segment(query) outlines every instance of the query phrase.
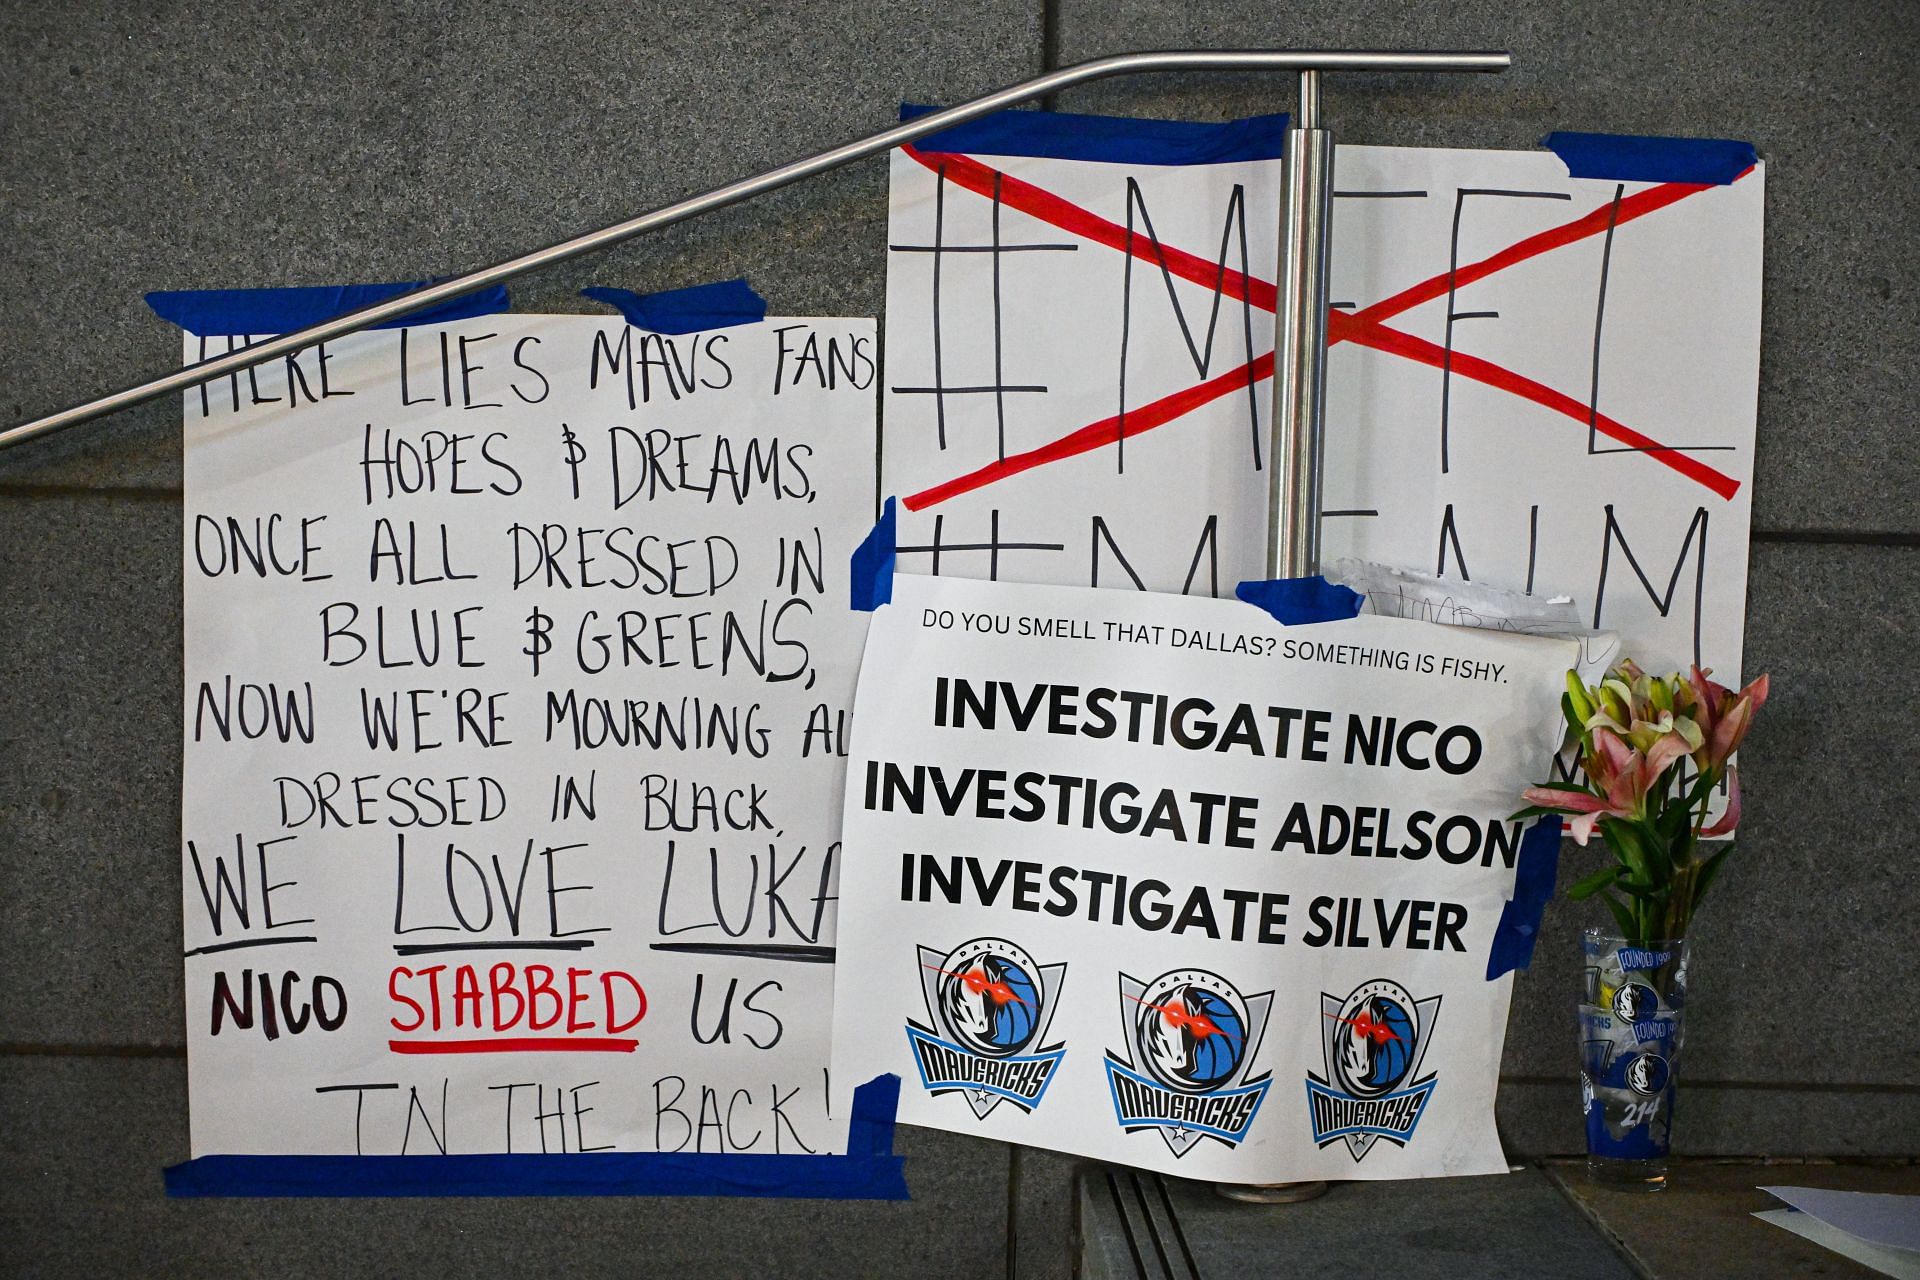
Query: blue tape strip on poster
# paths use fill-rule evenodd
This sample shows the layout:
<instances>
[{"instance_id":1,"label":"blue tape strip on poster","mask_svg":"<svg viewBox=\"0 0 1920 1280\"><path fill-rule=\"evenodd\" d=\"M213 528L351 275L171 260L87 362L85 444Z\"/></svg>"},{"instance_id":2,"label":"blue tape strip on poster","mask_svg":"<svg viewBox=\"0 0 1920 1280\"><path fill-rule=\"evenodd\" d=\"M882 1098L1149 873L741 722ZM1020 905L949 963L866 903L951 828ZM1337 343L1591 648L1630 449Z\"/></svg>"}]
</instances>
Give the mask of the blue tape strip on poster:
<instances>
[{"instance_id":1,"label":"blue tape strip on poster","mask_svg":"<svg viewBox=\"0 0 1920 1280\"><path fill-rule=\"evenodd\" d=\"M1554 152L1567 166L1570 177L1617 181L1694 183L1712 185L1729 185L1759 161L1753 144L1734 140L1653 137L1556 131L1544 137L1541 145Z\"/></svg>"},{"instance_id":2,"label":"blue tape strip on poster","mask_svg":"<svg viewBox=\"0 0 1920 1280\"><path fill-rule=\"evenodd\" d=\"M1514 897L1504 905L1489 954L1486 978L1490 981L1514 970L1529 968L1544 909L1554 890L1560 851L1562 820L1558 815L1547 815L1538 819L1522 838L1517 855Z\"/></svg>"},{"instance_id":3,"label":"blue tape strip on poster","mask_svg":"<svg viewBox=\"0 0 1920 1280\"><path fill-rule=\"evenodd\" d=\"M620 288L595 286L580 290L582 296L615 307L634 328L667 335L679 335L764 321L768 304L742 277L675 290L643 294Z\"/></svg>"},{"instance_id":4,"label":"blue tape strip on poster","mask_svg":"<svg viewBox=\"0 0 1920 1280\"><path fill-rule=\"evenodd\" d=\"M920 151L1034 157L1142 165L1180 165L1279 159L1282 154L1289 117L1282 113L1218 123L1157 120L1010 109L931 134L911 144ZM901 104L900 117L904 123L941 109L917 104Z\"/></svg>"},{"instance_id":5,"label":"blue tape strip on poster","mask_svg":"<svg viewBox=\"0 0 1920 1280\"><path fill-rule=\"evenodd\" d=\"M855 611L871 612L890 602L892 582L896 560L896 499L890 495L885 501L881 517L852 554L850 566L850 607Z\"/></svg>"},{"instance_id":6,"label":"blue tape strip on poster","mask_svg":"<svg viewBox=\"0 0 1920 1280\"><path fill-rule=\"evenodd\" d=\"M1357 617L1364 602L1363 595L1343 585L1329 582L1322 575L1286 579L1243 581L1236 588L1237 598L1266 612L1283 625L1291 626L1342 620Z\"/></svg>"},{"instance_id":7,"label":"blue tape strip on poster","mask_svg":"<svg viewBox=\"0 0 1920 1280\"><path fill-rule=\"evenodd\" d=\"M908 1200L903 1158L892 1154L894 1122L900 1086L898 1075L878 1076L855 1090L846 1156L654 1153L624 1153L362 1156L203 1156L165 1169L166 1192L172 1197L250 1197L623 1195L726 1196L887 1200Z\"/></svg>"},{"instance_id":8,"label":"blue tape strip on poster","mask_svg":"<svg viewBox=\"0 0 1920 1280\"><path fill-rule=\"evenodd\" d=\"M423 288L434 280L376 284L244 289L157 291L144 294L146 303L160 318L198 336L242 336L284 334ZM383 329L440 323L509 311L512 302L505 286L496 286L468 294L418 313L369 327Z\"/></svg>"}]
</instances>

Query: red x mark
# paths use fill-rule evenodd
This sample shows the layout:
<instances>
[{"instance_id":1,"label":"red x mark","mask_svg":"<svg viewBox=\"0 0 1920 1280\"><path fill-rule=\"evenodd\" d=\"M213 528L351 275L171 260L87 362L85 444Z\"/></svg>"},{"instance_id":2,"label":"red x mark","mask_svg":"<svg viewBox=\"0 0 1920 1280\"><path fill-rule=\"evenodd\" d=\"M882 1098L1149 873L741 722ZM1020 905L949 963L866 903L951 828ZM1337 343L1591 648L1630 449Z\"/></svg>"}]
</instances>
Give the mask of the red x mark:
<instances>
[{"instance_id":1,"label":"red x mark","mask_svg":"<svg viewBox=\"0 0 1920 1280\"><path fill-rule=\"evenodd\" d=\"M928 168L944 170L947 181L992 199L997 179L1001 203L1087 240L1164 265L1169 272L1271 313L1276 307L1276 287L1176 248L1162 245L1039 187L962 154L931 155L908 146L904 152ZM1584 216L1523 240L1480 261L1431 278L1354 313L1331 312L1328 345L1348 341L1438 368L1448 359L1441 345L1389 327L1383 322L1435 298L1544 253L1607 230L1611 207L1603 206ZM1115 415L905 498L907 509L919 510L1034 468L1119 441L1121 418ZM1449 364L1454 375L1500 388L1587 425L1590 406L1528 377L1455 349ZM1246 387L1249 366L1245 365L1126 412L1126 434L1131 437L1179 419L1202 405ZM1604 414L1593 414L1593 428L1730 500L1740 482L1686 453L1668 447ZM1706 184L1662 183L1622 199L1611 220L1616 227L1707 189ZM1274 356L1269 352L1250 364L1255 381L1272 377Z\"/></svg>"}]
</instances>

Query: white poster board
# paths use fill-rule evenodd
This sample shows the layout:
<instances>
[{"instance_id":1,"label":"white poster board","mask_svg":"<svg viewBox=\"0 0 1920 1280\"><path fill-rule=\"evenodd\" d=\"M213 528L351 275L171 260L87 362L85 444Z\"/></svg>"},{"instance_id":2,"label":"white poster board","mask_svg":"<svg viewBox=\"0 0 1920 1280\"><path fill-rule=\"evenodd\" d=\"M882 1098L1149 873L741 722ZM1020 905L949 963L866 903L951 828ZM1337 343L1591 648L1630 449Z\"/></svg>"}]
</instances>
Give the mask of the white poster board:
<instances>
[{"instance_id":1,"label":"white poster board","mask_svg":"<svg viewBox=\"0 0 1920 1280\"><path fill-rule=\"evenodd\" d=\"M1250 604L1193 597L902 575L871 625L858 687L847 796L834 1034L835 1081L899 1073L901 1120L1194 1177L1247 1182L1505 1172L1492 1112L1513 977L1487 978L1488 956L1514 881L1524 824L1506 820L1559 743L1558 689L1578 643L1378 617L1284 628Z\"/></svg>"},{"instance_id":2,"label":"white poster board","mask_svg":"<svg viewBox=\"0 0 1920 1280\"><path fill-rule=\"evenodd\" d=\"M185 981L194 1154L379 1155L620 1151L822 1153L846 1151L847 1114L827 1115L828 1017L844 732L866 617L846 609L846 556L872 518L874 330L871 320L789 319L677 336L644 333L613 317L507 315L356 335L187 394L185 406ZM190 361L233 344L187 336Z\"/></svg>"},{"instance_id":3,"label":"white poster board","mask_svg":"<svg viewBox=\"0 0 1920 1280\"><path fill-rule=\"evenodd\" d=\"M1572 596L1591 627L1620 632L1624 650L1653 670L1700 660L1729 681L1740 671L1759 351L1763 166L1724 186L1576 180L1553 153L1340 146L1336 153L1323 540L1325 561L1350 556L1523 592ZM892 156L884 488L902 498L903 571L1231 596L1236 581L1263 576L1279 161L1155 164L899 149Z\"/></svg>"}]
</instances>

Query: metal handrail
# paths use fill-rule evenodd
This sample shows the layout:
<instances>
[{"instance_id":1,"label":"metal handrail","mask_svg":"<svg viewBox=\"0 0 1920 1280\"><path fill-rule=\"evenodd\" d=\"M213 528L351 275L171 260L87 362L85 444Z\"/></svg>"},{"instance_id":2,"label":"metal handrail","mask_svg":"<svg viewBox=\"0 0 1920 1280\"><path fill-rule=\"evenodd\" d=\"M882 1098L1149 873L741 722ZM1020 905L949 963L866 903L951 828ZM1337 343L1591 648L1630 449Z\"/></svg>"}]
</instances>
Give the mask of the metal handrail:
<instances>
[{"instance_id":1,"label":"metal handrail","mask_svg":"<svg viewBox=\"0 0 1920 1280\"><path fill-rule=\"evenodd\" d=\"M1245 71L1488 72L1506 69L1511 59L1505 51L1441 52L1231 50L1136 52L1105 57L1062 68L959 105L579 236L370 305L294 332L270 338L0 431L0 449L10 447L384 322L391 321L501 282L734 204L1000 110L1082 84L1121 75L1179 71Z\"/></svg>"}]
</instances>

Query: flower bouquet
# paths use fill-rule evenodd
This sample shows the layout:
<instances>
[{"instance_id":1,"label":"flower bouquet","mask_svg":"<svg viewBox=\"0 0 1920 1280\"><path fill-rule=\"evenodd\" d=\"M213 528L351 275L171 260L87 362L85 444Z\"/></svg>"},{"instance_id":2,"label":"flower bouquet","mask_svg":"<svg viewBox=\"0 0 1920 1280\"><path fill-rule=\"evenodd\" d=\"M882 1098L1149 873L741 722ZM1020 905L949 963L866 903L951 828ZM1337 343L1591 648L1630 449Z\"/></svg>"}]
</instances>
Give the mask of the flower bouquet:
<instances>
[{"instance_id":1,"label":"flower bouquet","mask_svg":"<svg viewBox=\"0 0 1920 1280\"><path fill-rule=\"evenodd\" d=\"M1562 708L1575 737L1584 782L1549 782L1523 792L1531 806L1515 816L1569 815L1572 838L1585 846L1597 829L1613 857L1610 864L1579 880L1567 892L1573 900L1601 896L1620 931L1586 930L1582 1032L1582 1095L1590 1172L1597 1180L1649 1189L1664 1188L1686 993L1687 932L1702 899L1734 848L1731 842L1704 853L1701 841L1732 834L1741 817L1740 785L1732 759L1768 694L1767 676L1736 692L1716 683L1696 665L1687 675L1652 676L1624 661L1591 688L1570 671ZM1709 823L1711 798L1724 780L1727 799L1722 816Z\"/></svg>"},{"instance_id":2,"label":"flower bouquet","mask_svg":"<svg viewBox=\"0 0 1920 1280\"><path fill-rule=\"evenodd\" d=\"M1576 740L1585 782L1550 782L1524 791L1530 806L1515 817L1555 814L1571 815L1570 835L1584 847L1597 827L1615 862L1576 882L1567 893L1575 901L1601 895L1624 936L1636 945L1684 938L1696 909L1734 846L1729 842L1703 858L1700 840L1732 834L1739 822L1741 806L1738 770L1731 761L1769 692L1765 674L1736 693L1714 681L1697 665L1686 675L1650 676L1629 660L1612 668L1598 686L1588 687L1570 670L1561 706ZM1708 826L1709 800L1724 779L1728 802L1720 819Z\"/></svg>"}]
</instances>

